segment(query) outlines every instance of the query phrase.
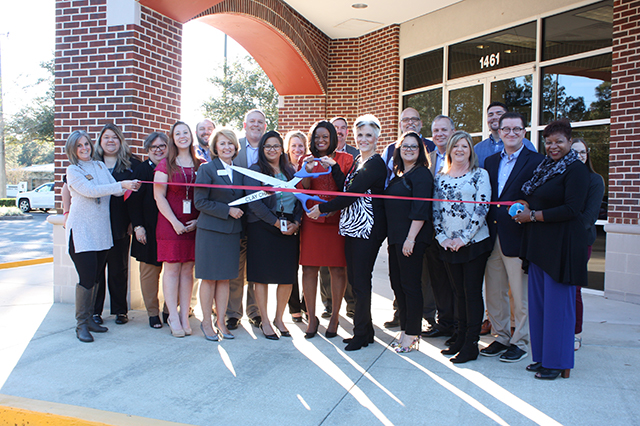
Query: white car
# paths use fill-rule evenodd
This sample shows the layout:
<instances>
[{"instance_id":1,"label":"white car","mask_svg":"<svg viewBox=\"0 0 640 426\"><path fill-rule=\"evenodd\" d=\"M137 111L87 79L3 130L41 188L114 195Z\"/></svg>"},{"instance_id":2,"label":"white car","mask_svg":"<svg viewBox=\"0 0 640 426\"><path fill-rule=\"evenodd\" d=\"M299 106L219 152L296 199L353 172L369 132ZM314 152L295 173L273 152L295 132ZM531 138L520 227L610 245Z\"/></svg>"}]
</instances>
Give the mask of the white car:
<instances>
[{"instance_id":1,"label":"white car","mask_svg":"<svg viewBox=\"0 0 640 426\"><path fill-rule=\"evenodd\" d=\"M49 182L38 186L35 190L19 193L16 195L16 205L22 212L26 213L33 209L41 209L46 210L55 208L55 199L54 182Z\"/></svg>"}]
</instances>

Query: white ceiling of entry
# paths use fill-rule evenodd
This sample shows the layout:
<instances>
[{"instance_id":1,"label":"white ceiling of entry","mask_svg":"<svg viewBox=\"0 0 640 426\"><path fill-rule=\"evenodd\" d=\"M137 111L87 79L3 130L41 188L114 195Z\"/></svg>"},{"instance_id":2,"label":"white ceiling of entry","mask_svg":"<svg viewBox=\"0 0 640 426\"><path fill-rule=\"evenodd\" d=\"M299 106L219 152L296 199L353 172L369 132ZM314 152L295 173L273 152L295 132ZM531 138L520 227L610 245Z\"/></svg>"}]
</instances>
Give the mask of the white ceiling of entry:
<instances>
[{"instance_id":1,"label":"white ceiling of entry","mask_svg":"<svg viewBox=\"0 0 640 426\"><path fill-rule=\"evenodd\" d=\"M332 39L357 37L392 24L400 24L415 18L449 6L464 0L328 0L284 0L288 4ZM364 8L355 8L354 5L364 5L368 6Z\"/></svg>"}]
</instances>

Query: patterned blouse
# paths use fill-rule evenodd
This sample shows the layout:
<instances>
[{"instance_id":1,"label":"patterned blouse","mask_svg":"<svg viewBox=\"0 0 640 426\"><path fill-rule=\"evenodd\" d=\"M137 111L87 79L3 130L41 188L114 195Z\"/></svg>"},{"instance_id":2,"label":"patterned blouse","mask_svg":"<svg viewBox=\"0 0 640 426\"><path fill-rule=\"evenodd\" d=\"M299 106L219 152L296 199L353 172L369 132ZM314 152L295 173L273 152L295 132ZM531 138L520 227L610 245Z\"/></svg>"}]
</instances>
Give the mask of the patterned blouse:
<instances>
[{"instance_id":1,"label":"patterned blouse","mask_svg":"<svg viewBox=\"0 0 640 426\"><path fill-rule=\"evenodd\" d=\"M462 176L453 178L447 174L440 174L436 175L434 197L436 199L470 201L483 201L488 202L479 204L473 203L461 203L437 201L433 201L433 222L436 234L436 238L440 244L447 239L454 239L459 237L467 246L484 240L489 237L489 230L485 219L489 209L488 203L491 199L491 187L488 172L481 168L477 168Z\"/></svg>"}]
</instances>

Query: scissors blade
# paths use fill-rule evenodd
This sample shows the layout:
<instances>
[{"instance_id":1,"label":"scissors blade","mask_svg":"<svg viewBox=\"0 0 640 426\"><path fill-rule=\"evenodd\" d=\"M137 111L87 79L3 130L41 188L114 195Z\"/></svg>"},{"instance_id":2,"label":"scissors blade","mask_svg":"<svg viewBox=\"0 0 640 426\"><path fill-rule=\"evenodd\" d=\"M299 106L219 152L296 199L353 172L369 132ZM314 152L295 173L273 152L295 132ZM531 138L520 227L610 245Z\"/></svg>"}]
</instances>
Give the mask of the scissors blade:
<instances>
[{"instance_id":1,"label":"scissors blade","mask_svg":"<svg viewBox=\"0 0 640 426\"><path fill-rule=\"evenodd\" d=\"M287 184L287 182L282 181L274 177L269 176L256 171L236 166L232 165L230 167L234 170L240 173L259 181L277 188L277 187L281 187L285 184Z\"/></svg>"},{"instance_id":2,"label":"scissors blade","mask_svg":"<svg viewBox=\"0 0 640 426\"><path fill-rule=\"evenodd\" d=\"M258 191L256 192L251 194L244 197L242 197L228 204L230 206L235 206L240 205L262 199L269 196L273 194L271 194L264 191Z\"/></svg>"}]
</instances>

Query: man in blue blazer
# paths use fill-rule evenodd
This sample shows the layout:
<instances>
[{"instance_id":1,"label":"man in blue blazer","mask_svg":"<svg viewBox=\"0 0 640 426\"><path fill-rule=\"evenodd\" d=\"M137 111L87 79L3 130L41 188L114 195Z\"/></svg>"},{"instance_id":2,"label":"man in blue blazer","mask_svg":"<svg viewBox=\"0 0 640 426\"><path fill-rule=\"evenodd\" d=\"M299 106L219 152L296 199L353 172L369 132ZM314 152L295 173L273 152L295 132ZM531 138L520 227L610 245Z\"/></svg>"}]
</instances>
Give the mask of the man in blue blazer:
<instances>
[{"instance_id":1,"label":"man in blue blazer","mask_svg":"<svg viewBox=\"0 0 640 426\"><path fill-rule=\"evenodd\" d=\"M486 266L485 275L487 312L492 325L492 334L497 337L494 342L479 352L485 356L500 356L500 360L506 362L516 362L526 357L529 343L529 332L527 302L527 276L522 269L522 262L519 257L523 226L514 221L508 213L509 205L491 205L487 220L494 247ZM521 188L532 176L534 171L543 159L543 155L528 149L523 142L526 131L523 116L514 112L508 112L500 117L499 130L504 147L501 152L491 155L485 160L485 168L489 174L492 190L492 201L513 201L525 198ZM513 311L515 326L513 333L511 331L511 311ZM509 290L512 296L510 304Z\"/></svg>"},{"instance_id":2,"label":"man in blue blazer","mask_svg":"<svg viewBox=\"0 0 640 426\"><path fill-rule=\"evenodd\" d=\"M246 275L245 271L246 261L246 237L241 239L241 246L239 272L238 278L231 280L229 285L230 291L226 315L227 317L227 328L230 330L236 329L240 320L243 315L243 301L244 285L247 284L246 313L249 318L250 323L256 327L260 326L262 321L258 308L255 302L253 283L246 282ZM236 166L247 168L257 162L258 154L257 148L260 141L265 132L267 127L265 114L261 111L256 109L252 109L246 113L243 125L246 137L239 139L240 150L233 162Z\"/></svg>"}]
</instances>

